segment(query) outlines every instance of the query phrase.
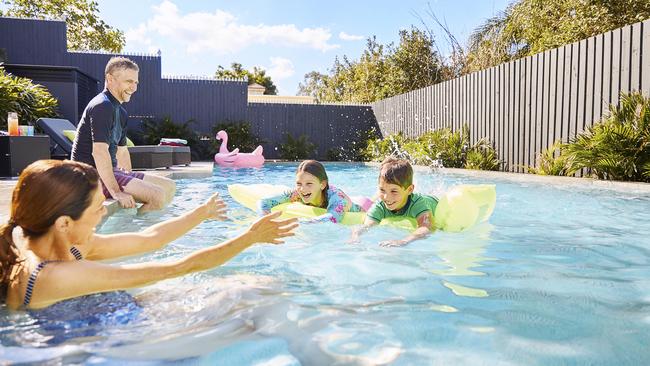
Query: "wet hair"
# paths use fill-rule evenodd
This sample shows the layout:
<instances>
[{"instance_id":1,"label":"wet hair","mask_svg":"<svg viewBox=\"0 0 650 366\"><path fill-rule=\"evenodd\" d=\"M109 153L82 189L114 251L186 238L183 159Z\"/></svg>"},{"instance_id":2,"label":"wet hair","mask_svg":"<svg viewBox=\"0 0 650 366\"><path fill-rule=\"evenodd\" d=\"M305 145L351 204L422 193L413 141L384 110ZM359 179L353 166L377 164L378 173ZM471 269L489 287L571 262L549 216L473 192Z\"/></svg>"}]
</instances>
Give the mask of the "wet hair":
<instances>
[{"instance_id":1,"label":"wet hair","mask_svg":"<svg viewBox=\"0 0 650 366\"><path fill-rule=\"evenodd\" d=\"M126 69L130 69L135 71L139 71L138 65L133 61L127 58L123 57L112 57L106 65L105 70L105 75L112 74L116 71Z\"/></svg>"},{"instance_id":2,"label":"wet hair","mask_svg":"<svg viewBox=\"0 0 650 366\"><path fill-rule=\"evenodd\" d=\"M325 169L323 165L319 162L315 160L304 160L298 167L296 173L305 172L310 174L316 177L320 182L325 181L327 182L324 188L321 192L322 198L322 203L321 208L325 208L328 207L328 196L327 192L329 189L329 180Z\"/></svg>"},{"instance_id":3,"label":"wet hair","mask_svg":"<svg viewBox=\"0 0 650 366\"><path fill-rule=\"evenodd\" d=\"M53 160L40 160L29 165L21 174L12 194L10 217L7 223L0 226L0 302L5 301L13 267L21 262L19 258L19 251L13 241L12 234L15 227L20 226L25 237L32 239L38 238L47 233L58 218L62 216L68 216L75 220L79 219L84 211L91 205L93 196L99 185L99 177L97 171L90 165L78 162Z\"/></svg>"},{"instance_id":4,"label":"wet hair","mask_svg":"<svg viewBox=\"0 0 650 366\"><path fill-rule=\"evenodd\" d=\"M401 187L405 189L412 185L413 177L413 170L411 165L407 160L388 157L381 164L379 179L383 179L386 183L399 185Z\"/></svg>"}]
</instances>

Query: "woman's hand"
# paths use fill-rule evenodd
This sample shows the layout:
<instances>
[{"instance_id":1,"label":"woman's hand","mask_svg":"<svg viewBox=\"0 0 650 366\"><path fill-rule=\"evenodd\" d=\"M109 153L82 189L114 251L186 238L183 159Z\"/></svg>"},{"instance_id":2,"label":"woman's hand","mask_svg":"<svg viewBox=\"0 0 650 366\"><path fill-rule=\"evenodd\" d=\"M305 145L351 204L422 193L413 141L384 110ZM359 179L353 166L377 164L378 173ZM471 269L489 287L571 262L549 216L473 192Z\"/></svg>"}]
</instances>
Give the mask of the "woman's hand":
<instances>
[{"instance_id":1,"label":"woman's hand","mask_svg":"<svg viewBox=\"0 0 650 366\"><path fill-rule=\"evenodd\" d=\"M204 219L212 219L222 221L228 219L226 214L227 210L227 206L225 202L220 198L219 193L215 193L200 207L203 209Z\"/></svg>"},{"instance_id":2,"label":"woman's hand","mask_svg":"<svg viewBox=\"0 0 650 366\"><path fill-rule=\"evenodd\" d=\"M252 243L265 243L280 244L284 242L281 238L289 237L294 235L293 230L298 227L297 219L293 218L281 220L274 220L282 214L278 211L262 217L255 222L248 230L245 234Z\"/></svg>"}]
</instances>

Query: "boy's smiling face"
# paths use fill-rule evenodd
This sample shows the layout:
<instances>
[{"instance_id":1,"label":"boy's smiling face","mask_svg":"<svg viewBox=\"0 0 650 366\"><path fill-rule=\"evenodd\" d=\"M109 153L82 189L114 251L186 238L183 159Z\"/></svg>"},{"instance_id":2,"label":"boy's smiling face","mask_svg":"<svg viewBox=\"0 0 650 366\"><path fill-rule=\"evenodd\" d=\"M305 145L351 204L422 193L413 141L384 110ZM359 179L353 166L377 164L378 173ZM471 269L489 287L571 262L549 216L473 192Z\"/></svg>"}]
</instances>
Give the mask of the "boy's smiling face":
<instances>
[{"instance_id":1,"label":"boy's smiling face","mask_svg":"<svg viewBox=\"0 0 650 366\"><path fill-rule=\"evenodd\" d=\"M380 178L378 187L379 189L379 196L389 210L394 211L402 209L406 204L408 200L409 195L413 192L414 187L411 183L410 187L404 188L396 184L389 183Z\"/></svg>"}]
</instances>

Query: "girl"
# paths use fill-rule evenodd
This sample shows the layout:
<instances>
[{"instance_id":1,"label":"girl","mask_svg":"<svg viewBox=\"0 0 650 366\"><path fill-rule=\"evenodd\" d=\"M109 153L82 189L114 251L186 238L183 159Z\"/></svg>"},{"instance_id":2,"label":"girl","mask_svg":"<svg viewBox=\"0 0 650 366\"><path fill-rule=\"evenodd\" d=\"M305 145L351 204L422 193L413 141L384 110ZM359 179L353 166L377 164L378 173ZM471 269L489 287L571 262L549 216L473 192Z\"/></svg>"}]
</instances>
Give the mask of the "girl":
<instances>
[{"instance_id":1,"label":"girl","mask_svg":"<svg viewBox=\"0 0 650 366\"><path fill-rule=\"evenodd\" d=\"M340 222L345 212L364 212L363 208L351 200L344 192L328 183L328 177L323 165L317 161L313 160L305 160L298 167L296 174L296 188L278 195L260 200L258 204L258 211L263 214L268 214L272 208L280 204L288 202L301 202L308 205L327 209L327 213L307 221L310 222Z\"/></svg>"}]
</instances>

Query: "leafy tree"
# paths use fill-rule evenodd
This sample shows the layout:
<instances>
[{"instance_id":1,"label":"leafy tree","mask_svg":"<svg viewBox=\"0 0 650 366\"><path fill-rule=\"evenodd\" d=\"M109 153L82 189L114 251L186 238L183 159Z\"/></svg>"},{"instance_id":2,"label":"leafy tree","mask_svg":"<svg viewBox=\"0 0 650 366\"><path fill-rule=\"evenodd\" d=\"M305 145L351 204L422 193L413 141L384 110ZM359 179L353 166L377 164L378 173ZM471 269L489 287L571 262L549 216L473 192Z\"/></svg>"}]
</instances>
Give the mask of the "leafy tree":
<instances>
[{"instance_id":1,"label":"leafy tree","mask_svg":"<svg viewBox=\"0 0 650 366\"><path fill-rule=\"evenodd\" d=\"M32 125L38 118L47 117L56 117L58 102L43 86L37 84L33 84L31 80L26 78L17 77L6 72L3 67L0 67L0 129L7 129L7 112L17 112L21 124L31 123Z\"/></svg>"},{"instance_id":2,"label":"leafy tree","mask_svg":"<svg viewBox=\"0 0 650 366\"><path fill-rule=\"evenodd\" d=\"M243 68L242 64L234 62L231 65L231 69L225 69L223 66L219 65L215 74L216 78L234 78L247 79L249 85L255 83L264 86L266 89L264 93L266 95L277 95L277 89L270 76L266 75L266 71L257 67L253 67L252 72Z\"/></svg>"},{"instance_id":3,"label":"leafy tree","mask_svg":"<svg viewBox=\"0 0 650 366\"><path fill-rule=\"evenodd\" d=\"M440 57L434 50L435 42L432 35L413 27L410 31L404 30L400 30L400 43L398 47L392 49L392 53L388 59L391 70L389 74L391 78L390 82L391 88L390 93L393 95L400 94L428 86L442 81L442 63Z\"/></svg>"},{"instance_id":4,"label":"leafy tree","mask_svg":"<svg viewBox=\"0 0 650 366\"><path fill-rule=\"evenodd\" d=\"M25 18L52 19L64 19L67 26L67 48L73 50L104 50L108 52L120 53L125 44L125 38L123 32L110 26L99 18L99 11L97 2L92 0L0 0L4 4L9 7L3 15Z\"/></svg>"},{"instance_id":5,"label":"leafy tree","mask_svg":"<svg viewBox=\"0 0 650 366\"><path fill-rule=\"evenodd\" d=\"M650 18L650 1L643 0L520 0L507 7L505 11L488 20L476 29L470 39L468 49L467 72L472 72L522 57L538 53Z\"/></svg>"},{"instance_id":6,"label":"leafy tree","mask_svg":"<svg viewBox=\"0 0 650 366\"><path fill-rule=\"evenodd\" d=\"M311 96L318 100L324 100L324 91L326 87L326 83L328 79L327 75L320 73L316 71L312 71L304 75L304 81L299 84L298 91L297 95L307 96Z\"/></svg>"},{"instance_id":7,"label":"leafy tree","mask_svg":"<svg viewBox=\"0 0 650 366\"><path fill-rule=\"evenodd\" d=\"M341 60L337 57L327 75L313 71L305 75L304 81L300 85L299 94L312 96L323 102L346 102L369 103L430 85L442 80L442 71L444 67L439 55L434 49L435 43L432 35L413 26L410 30L400 30L400 41L397 47L393 44L383 45L378 42L374 36L369 38L365 49L358 60L351 60L345 55Z\"/></svg>"}]
</instances>

